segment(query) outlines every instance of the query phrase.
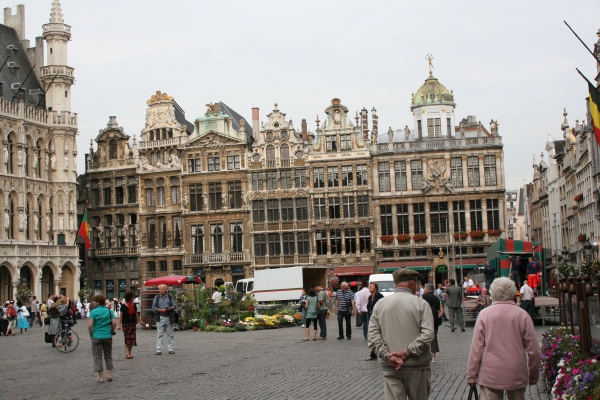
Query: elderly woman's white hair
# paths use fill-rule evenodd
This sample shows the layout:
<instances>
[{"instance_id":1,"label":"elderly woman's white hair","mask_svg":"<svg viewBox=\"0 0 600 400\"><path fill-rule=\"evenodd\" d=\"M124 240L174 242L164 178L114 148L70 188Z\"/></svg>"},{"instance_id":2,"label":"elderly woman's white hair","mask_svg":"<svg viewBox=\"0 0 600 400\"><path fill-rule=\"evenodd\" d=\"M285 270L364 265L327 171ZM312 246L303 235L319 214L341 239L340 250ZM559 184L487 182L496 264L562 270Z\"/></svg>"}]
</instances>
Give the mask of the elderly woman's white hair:
<instances>
[{"instance_id":1,"label":"elderly woman's white hair","mask_svg":"<svg viewBox=\"0 0 600 400\"><path fill-rule=\"evenodd\" d=\"M490 289L490 295L494 301L507 301L512 300L516 294L516 287L514 282L508 278L504 277L494 279Z\"/></svg>"}]
</instances>

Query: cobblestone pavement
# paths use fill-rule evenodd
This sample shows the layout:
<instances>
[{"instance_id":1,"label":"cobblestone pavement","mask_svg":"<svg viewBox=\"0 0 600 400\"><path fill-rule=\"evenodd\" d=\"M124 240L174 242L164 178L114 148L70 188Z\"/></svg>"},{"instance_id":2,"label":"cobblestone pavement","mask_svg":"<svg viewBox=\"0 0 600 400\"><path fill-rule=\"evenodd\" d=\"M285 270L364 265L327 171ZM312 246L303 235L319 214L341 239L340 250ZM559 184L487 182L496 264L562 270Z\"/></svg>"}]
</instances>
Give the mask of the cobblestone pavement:
<instances>
[{"instance_id":1,"label":"cobblestone pavement","mask_svg":"<svg viewBox=\"0 0 600 400\"><path fill-rule=\"evenodd\" d=\"M86 320L74 326L80 337L79 347L73 353L63 354L44 343L44 328L34 327L26 334L17 334L13 337L0 337L0 353L2 369L0 376L0 391L5 399L152 399L166 396L171 399L186 399L207 398L214 399L383 399L383 384L380 366L374 361L363 361L369 354L361 329L354 330L352 340L337 340L337 324L333 319L328 322L329 340L302 342L305 330L299 327L274 330L228 333L207 333L188 330L175 333L175 355L169 355L166 351L160 356L154 355L156 331L138 331L138 345L133 351L135 359L125 360L122 332L118 332L113 343L114 381L100 384L96 382ZM473 327L467 327L467 332L451 333L448 327L442 326L438 335L441 351L432 367L432 392L429 399L467 399L466 366ZM527 390L527 399L549 399L542 383ZM537 326L538 337L546 329ZM341 374L337 372L341 366L345 372Z\"/></svg>"}]
</instances>

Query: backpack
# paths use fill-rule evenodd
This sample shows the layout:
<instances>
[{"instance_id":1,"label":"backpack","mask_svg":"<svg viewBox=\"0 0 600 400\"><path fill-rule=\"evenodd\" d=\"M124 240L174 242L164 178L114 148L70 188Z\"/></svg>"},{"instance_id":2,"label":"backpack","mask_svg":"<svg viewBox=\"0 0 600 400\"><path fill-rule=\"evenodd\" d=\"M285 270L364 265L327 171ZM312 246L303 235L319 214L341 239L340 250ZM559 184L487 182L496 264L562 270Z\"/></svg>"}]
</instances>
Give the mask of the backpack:
<instances>
[{"instance_id":1,"label":"backpack","mask_svg":"<svg viewBox=\"0 0 600 400\"><path fill-rule=\"evenodd\" d=\"M330 308L331 306L331 300L327 291L326 290L322 290L322 293L323 291L325 295L325 299L321 307L325 307Z\"/></svg>"},{"instance_id":2,"label":"backpack","mask_svg":"<svg viewBox=\"0 0 600 400\"><path fill-rule=\"evenodd\" d=\"M69 302L69 306L67 314L70 317L75 317L77 314L77 309L73 302L70 299Z\"/></svg>"},{"instance_id":3,"label":"backpack","mask_svg":"<svg viewBox=\"0 0 600 400\"><path fill-rule=\"evenodd\" d=\"M7 309L7 317L10 321L11 320L15 318L16 318L16 312L14 307L12 306L8 306Z\"/></svg>"}]
</instances>

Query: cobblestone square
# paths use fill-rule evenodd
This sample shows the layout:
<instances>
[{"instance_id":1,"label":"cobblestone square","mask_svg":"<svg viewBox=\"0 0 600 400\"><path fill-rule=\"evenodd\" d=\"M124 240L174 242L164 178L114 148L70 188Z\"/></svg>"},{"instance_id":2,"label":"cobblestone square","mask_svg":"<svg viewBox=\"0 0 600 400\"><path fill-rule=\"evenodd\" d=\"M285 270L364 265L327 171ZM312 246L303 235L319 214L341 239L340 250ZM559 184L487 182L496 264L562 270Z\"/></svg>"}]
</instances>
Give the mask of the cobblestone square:
<instances>
[{"instance_id":1,"label":"cobblestone square","mask_svg":"<svg viewBox=\"0 0 600 400\"><path fill-rule=\"evenodd\" d=\"M156 331L138 330L138 346L133 349L134 359L125 360L122 332L118 332L113 342L114 381L99 384L94 373L90 340L87 331L87 321L82 320L74 327L80 338L79 346L73 353L63 354L44 343L45 328L34 327L26 334L17 334L13 337L0 337L0 351L3 369L0 379L3 399L147 399L158 398L185 399L206 398L223 400L230 399L383 399L383 384L380 366L377 362L363 361L369 354L361 328L353 328L352 340L337 340L337 324L331 318L328 322L328 340L303 342L304 329L298 327L248 332L224 333L210 333L187 331L175 332L175 355L154 355ZM442 326L438 335L441 351L432 367L432 392L429 399L467 399L466 366L473 327L468 325L466 333L451 333L448 327ZM527 399L549 399L542 382L527 390ZM336 373L341 363L346 367L343 374ZM539 326L535 328L539 336L546 328Z\"/></svg>"}]
</instances>

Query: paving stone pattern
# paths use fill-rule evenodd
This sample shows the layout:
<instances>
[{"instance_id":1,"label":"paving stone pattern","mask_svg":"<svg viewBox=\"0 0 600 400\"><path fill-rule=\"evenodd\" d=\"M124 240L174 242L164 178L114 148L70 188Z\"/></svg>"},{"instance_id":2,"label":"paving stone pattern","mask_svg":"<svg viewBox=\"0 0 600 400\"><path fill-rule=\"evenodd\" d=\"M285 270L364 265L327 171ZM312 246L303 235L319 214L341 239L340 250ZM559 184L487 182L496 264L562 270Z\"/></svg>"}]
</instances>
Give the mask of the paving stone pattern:
<instances>
[{"instance_id":1,"label":"paving stone pattern","mask_svg":"<svg viewBox=\"0 0 600 400\"><path fill-rule=\"evenodd\" d=\"M44 343L44 328L34 327L26 334L17 334L13 337L0 337L0 357L2 368L0 375L0 392L5 399L151 399L155 398L182 399L209 398L213 400L240 399L383 399L383 384L380 365L375 361L363 361L369 354L361 329L354 330L352 340L337 340L337 323L331 318L328 323L329 338L325 341L302 342L305 330L299 327L249 332L219 333L194 332L190 330L175 332L175 356L166 353L166 341L162 356L154 356L156 331L138 330L138 346L133 349L134 359L126 360L122 333L118 332L113 342L114 381L99 384L94 373L90 339L87 333L87 321L80 321L74 328L80 337L80 345L73 353L63 354ZM473 327L467 327L467 331L451 333L448 327L442 326L438 335L441 351L432 367L432 392L429 399L466 399L468 391L465 373ZM543 386L543 382L527 390L527 399L550 399ZM342 375L337 372L342 364L345 371ZM538 337L545 329L537 326Z\"/></svg>"}]
</instances>

